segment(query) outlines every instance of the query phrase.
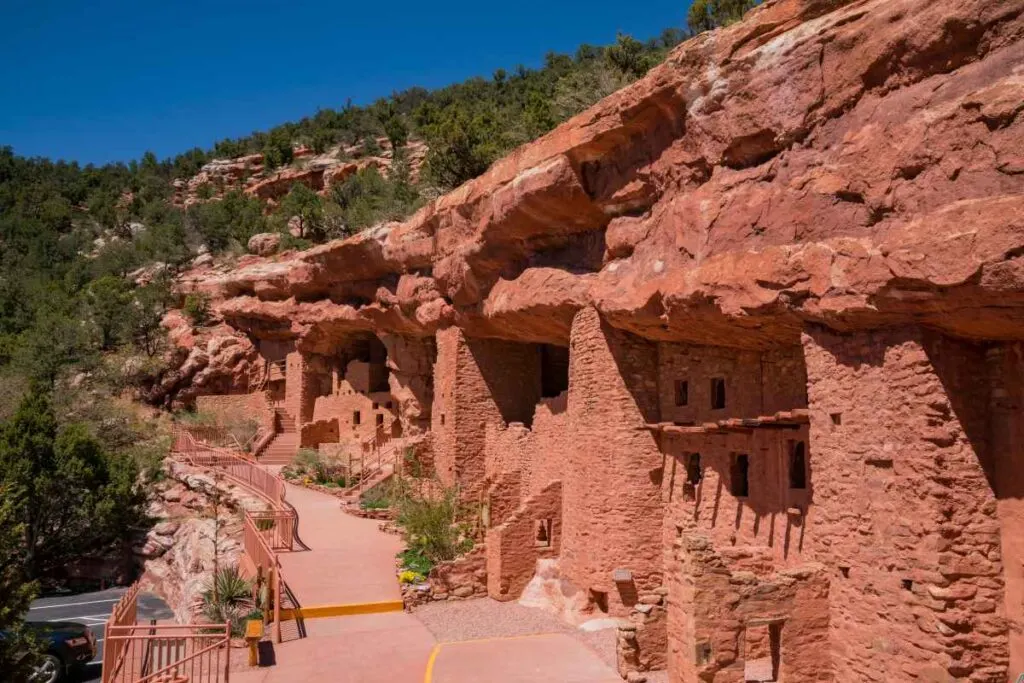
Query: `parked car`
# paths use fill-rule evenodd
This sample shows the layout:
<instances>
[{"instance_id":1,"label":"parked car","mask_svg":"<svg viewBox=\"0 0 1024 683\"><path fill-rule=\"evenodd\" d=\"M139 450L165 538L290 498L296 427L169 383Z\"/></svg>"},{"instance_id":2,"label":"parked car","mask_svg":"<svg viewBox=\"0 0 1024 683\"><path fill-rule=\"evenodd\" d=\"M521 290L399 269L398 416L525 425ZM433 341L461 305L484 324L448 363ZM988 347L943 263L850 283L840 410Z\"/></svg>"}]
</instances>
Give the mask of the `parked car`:
<instances>
[{"instance_id":1,"label":"parked car","mask_svg":"<svg viewBox=\"0 0 1024 683\"><path fill-rule=\"evenodd\" d=\"M88 663L96 656L96 638L87 626L73 622L29 622L25 625L31 630L45 647L45 651L29 683L57 683L65 679L71 671Z\"/></svg>"}]
</instances>

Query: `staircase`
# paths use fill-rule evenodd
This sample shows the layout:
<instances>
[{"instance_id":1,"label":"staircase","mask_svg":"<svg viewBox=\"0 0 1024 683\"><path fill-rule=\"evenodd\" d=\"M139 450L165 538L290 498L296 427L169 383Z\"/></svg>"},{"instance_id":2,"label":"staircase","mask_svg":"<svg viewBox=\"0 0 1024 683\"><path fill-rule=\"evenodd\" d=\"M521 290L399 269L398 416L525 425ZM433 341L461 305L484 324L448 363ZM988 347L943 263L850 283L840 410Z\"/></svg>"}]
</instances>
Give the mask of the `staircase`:
<instances>
[{"instance_id":1,"label":"staircase","mask_svg":"<svg viewBox=\"0 0 1024 683\"><path fill-rule=\"evenodd\" d=\"M377 450L372 453L363 453L359 460L360 468L355 481L343 492L342 501L349 504L358 504L365 493L388 480L395 474L397 459L400 453L400 441L387 440L384 444L379 446Z\"/></svg>"},{"instance_id":2,"label":"staircase","mask_svg":"<svg viewBox=\"0 0 1024 683\"><path fill-rule=\"evenodd\" d=\"M291 463L297 454L301 438L296 429L295 420L283 408L275 408L277 435L264 450L259 458L259 462L264 465L287 465Z\"/></svg>"}]
</instances>

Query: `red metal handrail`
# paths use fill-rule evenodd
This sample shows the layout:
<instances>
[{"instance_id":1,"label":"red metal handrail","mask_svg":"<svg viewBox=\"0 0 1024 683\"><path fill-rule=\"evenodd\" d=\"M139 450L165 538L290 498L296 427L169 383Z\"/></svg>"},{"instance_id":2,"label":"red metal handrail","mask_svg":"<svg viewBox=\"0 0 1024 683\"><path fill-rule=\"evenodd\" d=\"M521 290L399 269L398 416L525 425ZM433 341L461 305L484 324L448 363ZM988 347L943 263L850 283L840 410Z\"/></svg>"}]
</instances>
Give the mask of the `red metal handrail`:
<instances>
[{"instance_id":1,"label":"red metal handrail","mask_svg":"<svg viewBox=\"0 0 1024 683\"><path fill-rule=\"evenodd\" d=\"M103 683L216 683L229 682L230 651L230 624L166 624L158 625L136 624L116 626L108 624L105 633L104 648L117 648L119 654L119 665L108 672L105 656L102 677Z\"/></svg>"}]
</instances>

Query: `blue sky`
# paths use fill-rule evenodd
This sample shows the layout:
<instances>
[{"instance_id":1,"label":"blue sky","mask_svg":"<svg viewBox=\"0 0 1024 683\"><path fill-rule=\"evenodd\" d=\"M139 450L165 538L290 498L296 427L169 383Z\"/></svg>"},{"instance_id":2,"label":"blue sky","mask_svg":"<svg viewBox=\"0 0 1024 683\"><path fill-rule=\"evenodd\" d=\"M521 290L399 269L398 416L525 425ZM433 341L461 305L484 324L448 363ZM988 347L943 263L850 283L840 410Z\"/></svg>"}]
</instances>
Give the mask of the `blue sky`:
<instances>
[{"instance_id":1,"label":"blue sky","mask_svg":"<svg viewBox=\"0 0 1024 683\"><path fill-rule=\"evenodd\" d=\"M379 2L172 0L97 1L0 0L0 20L6 38L0 42L0 145L12 145L18 154L99 163L136 158L151 149L162 159L195 146L208 147L217 139L243 135L352 101L361 104L414 85L437 87L474 75L490 75L497 67L538 66L548 50L571 52L581 43L611 43L618 29L645 40L669 26L684 27L689 0L649 0L637 4L597 0L517 0L513 2L410 2L406 0Z\"/></svg>"}]
</instances>

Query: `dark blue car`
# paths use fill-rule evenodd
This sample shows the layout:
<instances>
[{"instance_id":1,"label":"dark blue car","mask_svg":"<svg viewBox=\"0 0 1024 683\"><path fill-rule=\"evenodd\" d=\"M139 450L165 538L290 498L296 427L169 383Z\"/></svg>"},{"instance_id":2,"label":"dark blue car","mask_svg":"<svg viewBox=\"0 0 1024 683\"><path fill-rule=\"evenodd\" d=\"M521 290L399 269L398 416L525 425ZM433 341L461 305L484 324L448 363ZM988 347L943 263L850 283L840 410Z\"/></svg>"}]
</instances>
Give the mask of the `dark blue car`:
<instances>
[{"instance_id":1,"label":"dark blue car","mask_svg":"<svg viewBox=\"0 0 1024 683\"><path fill-rule=\"evenodd\" d=\"M72 622L29 622L25 625L33 632L45 648L45 653L40 660L31 679L31 683L56 683L64 679L70 671L91 661L96 656L96 642L95 637L89 628L81 624Z\"/></svg>"}]
</instances>

